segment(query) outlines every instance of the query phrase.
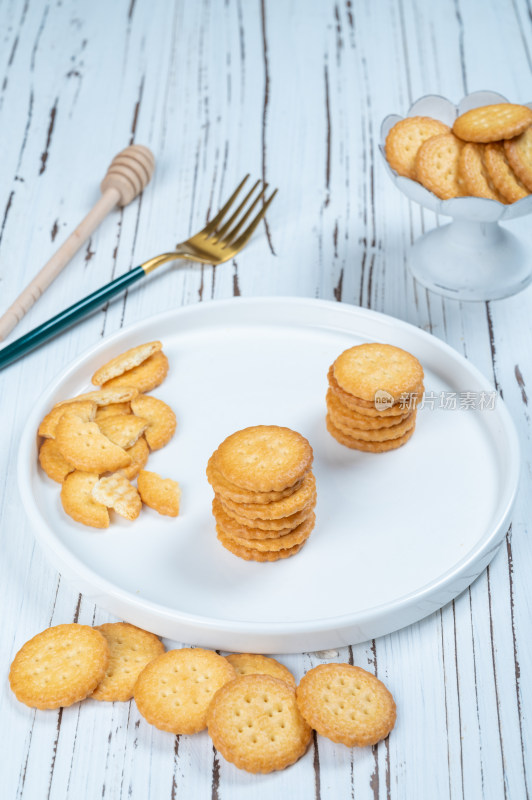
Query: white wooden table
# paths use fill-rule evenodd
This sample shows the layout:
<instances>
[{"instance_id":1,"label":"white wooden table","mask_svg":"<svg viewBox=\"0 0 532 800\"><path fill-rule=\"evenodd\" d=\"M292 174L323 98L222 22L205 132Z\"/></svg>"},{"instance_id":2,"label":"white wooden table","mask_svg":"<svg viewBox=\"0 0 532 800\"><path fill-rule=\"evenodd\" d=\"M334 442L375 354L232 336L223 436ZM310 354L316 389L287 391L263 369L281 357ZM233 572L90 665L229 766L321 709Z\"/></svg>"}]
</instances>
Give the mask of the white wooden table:
<instances>
[{"instance_id":1,"label":"white wooden table","mask_svg":"<svg viewBox=\"0 0 532 800\"><path fill-rule=\"evenodd\" d=\"M380 121L389 112L405 113L413 99L432 91L458 101L466 92L489 87L516 102L530 100L532 38L527 0L356 1L352 0L206 0L202 3L164 0L62 0L4 0L0 5L0 308L4 310L98 197L98 182L113 155L130 142L146 143L156 153L157 173L143 197L111 215L17 329L18 336L97 287L194 232L247 170L281 189L264 226L239 258L216 269L183 264L138 286L68 332L0 374L2 683L0 719L1 795L5 798L158 798L289 798L524 799L531 793L532 652L530 638L532 552L527 534L531 512L528 386L532 383L530 336L531 288L510 299L488 303L458 303L427 292L410 278L406 264L411 241L441 221L406 200L388 181L377 148ZM350 660L382 677L397 698L398 723L390 738L374 748L353 751L320 738L297 764L283 772L261 777L242 773L216 754L206 733L176 738L145 724L133 703L109 704L90 701L56 712L36 712L17 703L7 687L8 664L23 642L49 625L73 621L94 625L111 619L61 578L37 546L18 497L15 469L19 436L34 399L65 364L102 337L131 322L167 309L232 296L289 295L319 297L372 308L408 321L447 341L489 377L503 396L517 425L524 453L522 484L508 537L487 571L454 602L409 629L340 651L336 660ZM313 653L281 657L298 677L321 660ZM507 224L532 245L529 219Z\"/></svg>"}]
</instances>

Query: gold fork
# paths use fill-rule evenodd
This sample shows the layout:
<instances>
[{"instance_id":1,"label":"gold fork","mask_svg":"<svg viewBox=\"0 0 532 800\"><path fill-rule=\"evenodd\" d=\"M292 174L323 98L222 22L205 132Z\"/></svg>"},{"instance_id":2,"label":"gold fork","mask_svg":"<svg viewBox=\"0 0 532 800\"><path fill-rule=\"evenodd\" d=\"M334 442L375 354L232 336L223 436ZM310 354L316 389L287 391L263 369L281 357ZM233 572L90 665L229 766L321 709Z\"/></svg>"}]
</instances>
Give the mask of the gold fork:
<instances>
[{"instance_id":1,"label":"gold fork","mask_svg":"<svg viewBox=\"0 0 532 800\"><path fill-rule=\"evenodd\" d=\"M218 265L234 257L247 243L267 211L277 192L276 188L265 201L264 198L269 184L265 183L257 194L256 190L262 182L258 180L233 212L227 217L249 177L246 175L229 199L212 220L198 233L176 246L175 250L154 257L102 287L23 336L0 350L0 369L6 366L34 349L87 315L124 289L150 273L163 264L173 260L184 258L197 262ZM242 231L260 201L264 200L262 207Z\"/></svg>"}]
</instances>

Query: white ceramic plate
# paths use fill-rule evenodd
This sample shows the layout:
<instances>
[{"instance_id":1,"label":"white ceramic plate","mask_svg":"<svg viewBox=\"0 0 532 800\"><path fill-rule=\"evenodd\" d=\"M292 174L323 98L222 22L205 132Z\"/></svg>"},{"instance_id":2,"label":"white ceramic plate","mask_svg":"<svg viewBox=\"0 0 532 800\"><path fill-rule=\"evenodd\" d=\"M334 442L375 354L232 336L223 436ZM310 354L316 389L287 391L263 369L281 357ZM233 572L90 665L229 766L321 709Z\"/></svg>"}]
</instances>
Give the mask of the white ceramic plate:
<instances>
[{"instance_id":1,"label":"white ceramic plate","mask_svg":"<svg viewBox=\"0 0 532 800\"><path fill-rule=\"evenodd\" d=\"M500 398L492 410L420 410L415 435L405 447L386 454L365 454L342 447L327 433L324 420L327 368L343 349L364 341L391 342L415 354L424 365L426 392L491 393L494 388L471 364L439 340L408 324L368 310L320 300L267 298L210 302L144 320L105 339L66 368L37 401L23 433L19 456L19 488L36 536L59 571L90 599L116 616L175 640L221 649L278 653L321 649L364 641L403 627L438 609L470 584L493 557L507 529L518 480L519 454L515 428ZM162 517L147 508L133 524L119 518L103 532L73 522L61 511L59 488L38 468L36 431L40 420L54 402L87 390L95 368L132 345L161 338L171 366L166 382L153 393L171 404L178 417L178 431L169 446L151 455L148 468L179 480L183 491L181 515L176 519ZM226 551L216 539L211 509L212 492L204 474L207 460L219 443L233 431L254 424L280 424L300 431L313 444L318 495L317 526L302 551L295 557L269 564L246 562Z\"/></svg>"}]
</instances>

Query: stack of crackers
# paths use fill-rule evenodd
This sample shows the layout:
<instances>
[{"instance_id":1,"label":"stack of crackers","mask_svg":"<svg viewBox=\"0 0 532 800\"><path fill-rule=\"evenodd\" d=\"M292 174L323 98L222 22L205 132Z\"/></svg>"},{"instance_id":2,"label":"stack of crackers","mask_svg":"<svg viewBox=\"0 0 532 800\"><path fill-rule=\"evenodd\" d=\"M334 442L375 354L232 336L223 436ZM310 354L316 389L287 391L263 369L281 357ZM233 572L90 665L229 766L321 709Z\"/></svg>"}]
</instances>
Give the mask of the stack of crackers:
<instances>
[{"instance_id":1,"label":"stack of crackers","mask_svg":"<svg viewBox=\"0 0 532 800\"><path fill-rule=\"evenodd\" d=\"M54 709L71 705L88 697L102 701L126 701L133 697L141 715L158 729L175 734L194 734L207 728L217 750L230 762L251 773L266 773L286 768L304 755L312 739L312 729L334 741L350 747L373 745L387 736L396 724L396 705L390 692L374 675L356 666L338 663L322 664L308 671L297 686L294 676L283 664L270 657L248 653L223 656L211 650L187 647L166 651L158 636L126 623L106 623L94 628L78 624L59 625L46 629L24 644L13 660L9 675L10 686L19 701L33 708Z\"/></svg>"},{"instance_id":2,"label":"stack of crackers","mask_svg":"<svg viewBox=\"0 0 532 800\"><path fill-rule=\"evenodd\" d=\"M174 435L177 423L173 410L163 401L146 393L160 385L168 373L168 362L160 341L154 341L133 348L114 358L94 373L92 383L101 388L56 404L40 423L38 434L43 439L39 452L39 461L44 472L53 480L61 484L62 507L71 518L85 525L98 528L107 528L110 522L109 508L130 521L138 517L143 503L164 515L177 516L179 512L180 490L177 482L144 469L150 453L165 446ZM131 483L137 477L137 487Z\"/></svg>"},{"instance_id":3,"label":"stack of crackers","mask_svg":"<svg viewBox=\"0 0 532 800\"><path fill-rule=\"evenodd\" d=\"M316 485L312 471L313 451L308 441L300 434L286 427L260 425L237 431L224 440L208 461L207 477L215 493L213 508L218 539L229 551L246 560L274 561L291 556L299 552L310 535L315 523Z\"/></svg>"},{"instance_id":4,"label":"stack of crackers","mask_svg":"<svg viewBox=\"0 0 532 800\"><path fill-rule=\"evenodd\" d=\"M391 167L400 175L416 180L443 200L467 195L495 200L504 204L518 201L532 193L532 110L526 106L507 103L472 108L457 118L451 129L441 121L421 116L408 117L396 123L387 135L385 147L386 157Z\"/></svg>"},{"instance_id":5,"label":"stack of crackers","mask_svg":"<svg viewBox=\"0 0 532 800\"><path fill-rule=\"evenodd\" d=\"M385 452L402 446L412 437L415 427L417 410L416 405L423 392L423 370L418 360L406 351L388 344L366 343L348 349L341 354L330 367L328 375L329 386L326 397L327 411L326 423L329 431L338 442L350 448L373 453Z\"/></svg>"}]
</instances>

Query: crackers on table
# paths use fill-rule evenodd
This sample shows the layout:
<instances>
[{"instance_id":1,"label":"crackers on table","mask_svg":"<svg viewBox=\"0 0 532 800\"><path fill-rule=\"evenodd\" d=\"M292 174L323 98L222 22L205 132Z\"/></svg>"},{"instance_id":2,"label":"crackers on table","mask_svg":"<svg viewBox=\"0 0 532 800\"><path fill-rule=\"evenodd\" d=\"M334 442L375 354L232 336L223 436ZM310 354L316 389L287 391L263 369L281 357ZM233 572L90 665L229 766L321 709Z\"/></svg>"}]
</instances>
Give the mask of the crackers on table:
<instances>
[{"instance_id":1,"label":"crackers on table","mask_svg":"<svg viewBox=\"0 0 532 800\"><path fill-rule=\"evenodd\" d=\"M222 498L218 498L223 509L226 515L232 518L238 523L245 526L266 531L277 531L289 529L293 529L303 522L314 508L316 503L316 493L314 493L311 498L308 505L300 511L288 516L277 519L263 519L259 517L253 518L241 515L232 507L228 507L224 502Z\"/></svg>"},{"instance_id":2,"label":"crackers on table","mask_svg":"<svg viewBox=\"0 0 532 800\"><path fill-rule=\"evenodd\" d=\"M410 428L406 433L399 437L383 441L369 441L360 439L345 433L336 426L327 413L326 420L326 425L329 432L339 443L350 448L366 452L377 453L387 452L391 450L397 449L407 443L413 435L415 429L415 425Z\"/></svg>"},{"instance_id":3,"label":"crackers on table","mask_svg":"<svg viewBox=\"0 0 532 800\"><path fill-rule=\"evenodd\" d=\"M49 478L59 483L63 483L67 475L75 470L74 466L63 457L56 444L53 438L49 438L44 441L39 450L39 461L42 468Z\"/></svg>"},{"instance_id":4,"label":"crackers on table","mask_svg":"<svg viewBox=\"0 0 532 800\"><path fill-rule=\"evenodd\" d=\"M224 506L236 514L253 519L259 518L264 520L281 519L291 516L306 509L312 501L316 492L316 482L313 473L309 471L305 476L300 486L295 492L284 498L267 503L237 503L226 496L222 500Z\"/></svg>"},{"instance_id":5,"label":"crackers on table","mask_svg":"<svg viewBox=\"0 0 532 800\"><path fill-rule=\"evenodd\" d=\"M496 189L486 168L484 157L484 145L470 142L464 145L460 155L458 169L467 193L472 196L495 200L502 203L506 203L505 199Z\"/></svg>"},{"instance_id":6,"label":"crackers on table","mask_svg":"<svg viewBox=\"0 0 532 800\"><path fill-rule=\"evenodd\" d=\"M218 469L227 480L243 488L253 491L275 491L284 489L302 478L312 464L313 454L310 444L302 435L288 428L272 425L257 425L235 432L224 440L217 450L216 464Z\"/></svg>"},{"instance_id":7,"label":"crackers on table","mask_svg":"<svg viewBox=\"0 0 532 800\"><path fill-rule=\"evenodd\" d=\"M487 143L516 137L532 125L532 110L526 106L507 103L501 103L478 107L470 110L461 115L455 120L452 130L456 136L465 141Z\"/></svg>"},{"instance_id":8,"label":"crackers on table","mask_svg":"<svg viewBox=\"0 0 532 800\"><path fill-rule=\"evenodd\" d=\"M206 470L208 480L216 494L226 497L238 503L268 503L282 499L292 494L301 486L302 480L298 481L292 486L280 491L262 492L255 492L243 489L228 481L224 477L216 467L216 451L210 458Z\"/></svg>"},{"instance_id":9,"label":"crackers on table","mask_svg":"<svg viewBox=\"0 0 532 800\"><path fill-rule=\"evenodd\" d=\"M69 706L85 698L93 692L105 675L109 657L109 649L105 637L97 630L85 625L75 624L65 624L48 628L26 642L16 655L11 665L9 676L10 687L19 701L31 707L41 709L53 709Z\"/></svg>"},{"instance_id":10,"label":"crackers on table","mask_svg":"<svg viewBox=\"0 0 532 800\"><path fill-rule=\"evenodd\" d=\"M107 390L113 389L117 390L123 387L133 386L141 393L149 392L161 384L167 375L168 369L168 360L166 356L161 350L153 354L139 365L108 381L103 385L102 389Z\"/></svg>"},{"instance_id":11,"label":"crackers on table","mask_svg":"<svg viewBox=\"0 0 532 800\"><path fill-rule=\"evenodd\" d=\"M148 421L134 414L119 414L117 415L110 415L98 418L96 420L100 430L110 441L122 448L127 450L132 447L146 430L148 426Z\"/></svg>"},{"instance_id":12,"label":"crackers on table","mask_svg":"<svg viewBox=\"0 0 532 800\"><path fill-rule=\"evenodd\" d=\"M297 703L303 717L311 727L319 733L335 742L344 744L349 747L373 745L386 737L393 728L396 720L396 706L391 694L381 681L372 674L361 668L347 664L330 663L321 664L307 672L302 678L296 691Z\"/></svg>"},{"instance_id":13,"label":"crackers on table","mask_svg":"<svg viewBox=\"0 0 532 800\"><path fill-rule=\"evenodd\" d=\"M392 398L395 403L384 408L377 404L375 396L372 402L363 400L347 392L341 388L334 376L334 363L329 369L328 374L329 390L342 406L343 410L352 414L354 420L362 417L371 422L379 423L388 420L395 423L410 410L414 409L423 394L424 387L422 382L411 391L401 393L398 399Z\"/></svg>"},{"instance_id":14,"label":"crackers on table","mask_svg":"<svg viewBox=\"0 0 532 800\"><path fill-rule=\"evenodd\" d=\"M169 478L164 479L157 473L141 469L138 474L137 483L138 489L142 502L159 513L165 515L175 517L179 515L180 505L181 491L179 483Z\"/></svg>"},{"instance_id":15,"label":"crackers on table","mask_svg":"<svg viewBox=\"0 0 532 800\"><path fill-rule=\"evenodd\" d=\"M126 477L130 481L137 477L140 471L147 463L150 451L145 439L142 435L133 446L126 451L131 458L131 463L126 467L117 470Z\"/></svg>"},{"instance_id":16,"label":"crackers on table","mask_svg":"<svg viewBox=\"0 0 532 800\"><path fill-rule=\"evenodd\" d=\"M86 422L74 412L68 411L61 418L57 426L55 441L59 450L66 460L73 464L77 469L88 472L101 473L108 471L114 471L127 466L131 463L131 458L124 449L110 441L100 430L99 426L94 422Z\"/></svg>"},{"instance_id":17,"label":"crackers on table","mask_svg":"<svg viewBox=\"0 0 532 800\"><path fill-rule=\"evenodd\" d=\"M99 479L99 475L79 471L75 471L66 476L61 489L61 500L64 511L74 520L88 526L99 528L107 528L109 524L109 514L106 506L96 501L92 495L92 491Z\"/></svg>"},{"instance_id":18,"label":"crackers on table","mask_svg":"<svg viewBox=\"0 0 532 800\"><path fill-rule=\"evenodd\" d=\"M218 539L223 546L233 554L247 561L268 562L273 562L291 557L299 552L306 542L306 539L298 544L288 548L283 548L276 550L260 550L255 547L249 547L247 543L244 545L237 543L235 539L229 536L217 524L216 529Z\"/></svg>"},{"instance_id":19,"label":"crackers on table","mask_svg":"<svg viewBox=\"0 0 532 800\"><path fill-rule=\"evenodd\" d=\"M298 515L299 523L287 522L287 526L282 528L266 529L257 528L252 525L244 524L236 520L234 516L230 516L225 510L220 498L215 496L212 503L212 510L216 521L228 536L237 539L241 538L258 539L266 539L285 535L295 530L308 519L306 514ZM247 524L251 520L246 520Z\"/></svg>"},{"instance_id":20,"label":"crackers on table","mask_svg":"<svg viewBox=\"0 0 532 800\"><path fill-rule=\"evenodd\" d=\"M155 397L146 395L141 395L131 401L131 406L133 413L147 421L147 426L144 434L151 451L159 449L166 445L171 439L175 432L177 423L175 414L171 408L163 401Z\"/></svg>"},{"instance_id":21,"label":"crackers on table","mask_svg":"<svg viewBox=\"0 0 532 800\"><path fill-rule=\"evenodd\" d=\"M326 396L326 402L329 409L343 424L366 431L381 430L388 427L392 428L407 419L409 415L412 411L406 408L402 409L403 413L386 417L381 416L375 417L369 417L353 409L356 407L349 407L344 404L338 395L329 387ZM412 405L416 405L413 400Z\"/></svg>"},{"instance_id":22,"label":"crackers on table","mask_svg":"<svg viewBox=\"0 0 532 800\"><path fill-rule=\"evenodd\" d=\"M424 374L420 362L413 355L402 349L388 344L366 343L349 348L339 355L333 365L333 374L340 387L344 392L373 403L377 392L384 391L391 395L396 403L403 394L413 393L422 382Z\"/></svg>"},{"instance_id":23,"label":"crackers on table","mask_svg":"<svg viewBox=\"0 0 532 800\"><path fill-rule=\"evenodd\" d=\"M412 179L416 179L415 161L418 150L425 141L434 136L451 132L450 128L441 121L427 117L419 116L405 118L397 122L388 133L385 144L385 151L387 160L390 165L398 174Z\"/></svg>"},{"instance_id":24,"label":"crackers on table","mask_svg":"<svg viewBox=\"0 0 532 800\"><path fill-rule=\"evenodd\" d=\"M485 146L485 161L488 172L495 187L506 200L510 203L515 202L529 195L529 191L519 179L512 169L507 159L505 150L501 142L495 142Z\"/></svg>"},{"instance_id":25,"label":"crackers on table","mask_svg":"<svg viewBox=\"0 0 532 800\"><path fill-rule=\"evenodd\" d=\"M164 645L156 635L125 622L103 624L94 628L105 637L109 648L109 660L104 677L90 696L96 700L113 702L118 701L126 701L133 697L134 686L140 672L155 658L165 652Z\"/></svg>"},{"instance_id":26,"label":"crackers on table","mask_svg":"<svg viewBox=\"0 0 532 800\"><path fill-rule=\"evenodd\" d=\"M305 753L312 738L312 730L302 717L297 706L294 689L284 681L269 675L247 674L239 677L222 687L215 695L209 708L207 717L208 731L216 748L226 760L251 773L266 773L283 769L296 761Z\"/></svg>"},{"instance_id":27,"label":"crackers on table","mask_svg":"<svg viewBox=\"0 0 532 800\"><path fill-rule=\"evenodd\" d=\"M466 193L462 185L458 165L463 143L451 132L435 136L425 141L420 147L416 157L415 167L417 180L427 189L443 200L462 196Z\"/></svg>"},{"instance_id":28,"label":"crackers on table","mask_svg":"<svg viewBox=\"0 0 532 800\"><path fill-rule=\"evenodd\" d=\"M142 505L140 496L136 488L122 475L117 472L107 477L100 478L94 485L92 489L92 496L95 501L102 504L108 508L111 508L123 517L129 520L133 520L137 518L141 510Z\"/></svg>"},{"instance_id":29,"label":"crackers on table","mask_svg":"<svg viewBox=\"0 0 532 800\"><path fill-rule=\"evenodd\" d=\"M262 552L275 552L282 550L290 549L296 545L303 544L310 535L315 525L315 515L312 511L305 521L292 530L286 533L268 537L238 536L231 533L231 528L224 527L217 518L217 528L223 536L224 540L229 540L235 545Z\"/></svg>"},{"instance_id":30,"label":"crackers on table","mask_svg":"<svg viewBox=\"0 0 532 800\"><path fill-rule=\"evenodd\" d=\"M156 352L162 350L162 343L159 341L153 341L132 348L112 359L96 371L91 379L93 384L99 386L116 377L138 366Z\"/></svg>"},{"instance_id":31,"label":"crackers on table","mask_svg":"<svg viewBox=\"0 0 532 800\"><path fill-rule=\"evenodd\" d=\"M331 409L328 409L328 415L333 425L342 433L358 441L375 442L387 442L402 437L414 427L416 422L417 410L411 412L406 419L394 426L380 429L366 430L357 429L339 419Z\"/></svg>"},{"instance_id":32,"label":"crackers on table","mask_svg":"<svg viewBox=\"0 0 532 800\"><path fill-rule=\"evenodd\" d=\"M226 683L235 677L235 671L227 660L213 651L197 648L184 648L169 651L159 656L143 669L138 678L134 688L134 698L140 713L149 723L162 730L177 734L192 734L203 730L207 723L207 711L214 694Z\"/></svg>"},{"instance_id":33,"label":"crackers on table","mask_svg":"<svg viewBox=\"0 0 532 800\"><path fill-rule=\"evenodd\" d=\"M88 421L94 420L97 409L97 405L91 400L74 402L59 406L55 406L44 418L41 422L38 429L38 435L48 438L54 439L59 420L67 410L75 411L83 420Z\"/></svg>"},{"instance_id":34,"label":"crackers on table","mask_svg":"<svg viewBox=\"0 0 532 800\"><path fill-rule=\"evenodd\" d=\"M236 671L237 676L252 674L268 675L283 680L292 686L296 687L296 682L294 677L288 668L273 658L258 654L242 653L235 653L226 656L226 658Z\"/></svg>"},{"instance_id":35,"label":"crackers on table","mask_svg":"<svg viewBox=\"0 0 532 800\"><path fill-rule=\"evenodd\" d=\"M527 189L532 193L532 126L519 136L513 139L504 141L504 145L506 156L511 167L516 176Z\"/></svg>"}]
</instances>

